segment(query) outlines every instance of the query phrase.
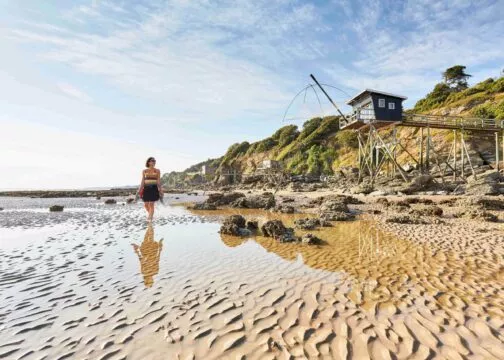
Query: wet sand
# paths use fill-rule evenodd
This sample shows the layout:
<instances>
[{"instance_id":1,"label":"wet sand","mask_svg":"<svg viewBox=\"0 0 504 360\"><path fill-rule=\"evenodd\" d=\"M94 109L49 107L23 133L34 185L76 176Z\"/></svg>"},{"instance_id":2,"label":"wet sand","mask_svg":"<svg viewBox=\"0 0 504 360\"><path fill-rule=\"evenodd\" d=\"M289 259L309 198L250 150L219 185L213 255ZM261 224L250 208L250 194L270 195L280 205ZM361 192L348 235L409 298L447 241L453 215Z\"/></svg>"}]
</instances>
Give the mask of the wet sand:
<instances>
[{"instance_id":1,"label":"wet sand","mask_svg":"<svg viewBox=\"0 0 504 360\"><path fill-rule=\"evenodd\" d=\"M333 223L333 227L310 231L325 241L325 245L283 244L264 237L240 238L218 235L219 223L224 215L240 213L248 219L265 220L278 217L291 227L294 219L307 216L301 214L285 215L255 210L186 211L182 206L158 206L157 218L151 229L146 225L141 204L104 206L99 203L82 203L81 209L77 201L74 211L51 215L30 205L17 208L22 220L16 220L12 209L0 214L0 235L9 238L9 245L0 245L0 358L29 359L310 359L504 359L504 240L501 225L449 219L442 225L383 224L368 218L361 221ZM38 239L30 233L34 226L43 231Z\"/></svg>"}]
</instances>

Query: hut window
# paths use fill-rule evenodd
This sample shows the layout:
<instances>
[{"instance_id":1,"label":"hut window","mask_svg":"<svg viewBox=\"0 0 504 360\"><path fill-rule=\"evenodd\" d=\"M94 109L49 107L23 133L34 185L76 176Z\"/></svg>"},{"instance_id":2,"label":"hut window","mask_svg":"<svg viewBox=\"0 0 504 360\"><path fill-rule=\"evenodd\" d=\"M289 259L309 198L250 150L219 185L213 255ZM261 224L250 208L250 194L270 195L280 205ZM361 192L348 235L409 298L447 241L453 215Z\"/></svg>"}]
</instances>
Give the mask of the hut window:
<instances>
[{"instance_id":1,"label":"hut window","mask_svg":"<svg viewBox=\"0 0 504 360\"><path fill-rule=\"evenodd\" d=\"M381 108L385 108L385 99L379 99L378 107L379 106Z\"/></svg>"},{"instance_id":2,"label":"hut window","mask_svg":"<svg viewBox=\"0 0 504 360\"><path fill-rule=\"evenodd\" d=\"M390 110L395 110L395 103L393 102L389 102L388 107Z\"/></svg>"}]
</instances>

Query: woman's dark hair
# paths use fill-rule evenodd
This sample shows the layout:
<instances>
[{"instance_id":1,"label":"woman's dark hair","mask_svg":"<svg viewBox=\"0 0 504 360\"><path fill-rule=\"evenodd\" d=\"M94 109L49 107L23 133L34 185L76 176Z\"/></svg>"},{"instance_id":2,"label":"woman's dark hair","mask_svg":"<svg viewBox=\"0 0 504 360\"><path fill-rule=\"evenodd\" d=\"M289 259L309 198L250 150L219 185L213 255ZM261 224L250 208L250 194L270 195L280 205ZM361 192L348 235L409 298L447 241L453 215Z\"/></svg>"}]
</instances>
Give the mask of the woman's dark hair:
<instances>
[{"instance_id":1,"label":"woman's dark hair","mask_svg":"<svg viewBox=\"0 0 504 360\"><path fill-rule=\"evenodd\" d=\"M149 157L146 162L145 166L148 168L149 166L149 162L152 160L156 161L155 160L155 158L153 157Z\"/></svg>"}]
</instances>

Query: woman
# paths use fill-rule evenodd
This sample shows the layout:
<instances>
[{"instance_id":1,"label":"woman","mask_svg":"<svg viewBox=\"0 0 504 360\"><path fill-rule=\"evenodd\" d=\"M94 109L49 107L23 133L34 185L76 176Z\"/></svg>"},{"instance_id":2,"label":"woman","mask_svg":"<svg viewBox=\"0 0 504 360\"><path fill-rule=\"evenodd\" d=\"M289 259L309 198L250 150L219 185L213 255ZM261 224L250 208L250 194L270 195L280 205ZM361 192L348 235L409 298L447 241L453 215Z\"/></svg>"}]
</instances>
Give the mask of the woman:
<instances>
[{"instance_id":1,"label":"woman","mask_svg":"<svg viewBox=\"0 0 504 360\"><path fill-rule=\"evenodd\" d=\"M148 214L147 219L148 221L152 221L154 213L154 203L160 199L163 195L162 188L160 180L160 170L155 168L156 161L154 157L149 157L146 162L147 169L142 170L142 178L140 186L139 193L141 197L144 202L144 206Z\"/></svg>"}]
</instances>

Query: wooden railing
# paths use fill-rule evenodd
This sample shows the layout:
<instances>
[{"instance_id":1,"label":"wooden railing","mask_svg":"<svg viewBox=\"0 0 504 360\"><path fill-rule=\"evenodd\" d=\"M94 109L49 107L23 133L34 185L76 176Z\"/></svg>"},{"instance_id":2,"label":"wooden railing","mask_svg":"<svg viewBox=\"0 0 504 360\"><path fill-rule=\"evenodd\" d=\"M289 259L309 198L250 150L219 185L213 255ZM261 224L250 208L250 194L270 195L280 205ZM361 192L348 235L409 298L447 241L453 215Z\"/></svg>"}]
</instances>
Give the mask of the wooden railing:
<instances>
[{"instance_id":1,"label":"wooden railing","mask_svg":"<svg viewBox=\"0 0 504 360\"><path fill-rule=\"evenodd\" d=\"M437 128L461 129L476 130L504 130L504 120L494 119L475 118L452 116L431 115L411 114L404 114L402 125L407 126L417 126Z\"/></svg>"}]
</instances>

